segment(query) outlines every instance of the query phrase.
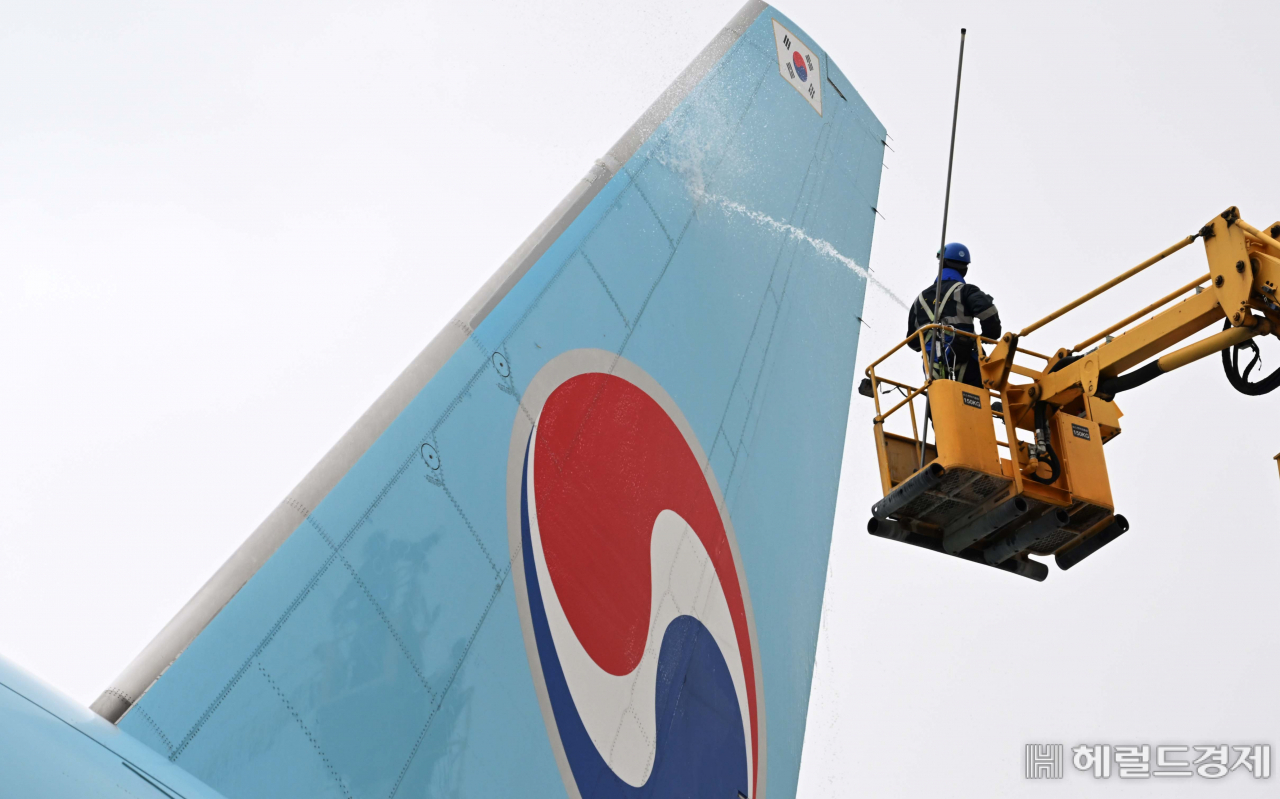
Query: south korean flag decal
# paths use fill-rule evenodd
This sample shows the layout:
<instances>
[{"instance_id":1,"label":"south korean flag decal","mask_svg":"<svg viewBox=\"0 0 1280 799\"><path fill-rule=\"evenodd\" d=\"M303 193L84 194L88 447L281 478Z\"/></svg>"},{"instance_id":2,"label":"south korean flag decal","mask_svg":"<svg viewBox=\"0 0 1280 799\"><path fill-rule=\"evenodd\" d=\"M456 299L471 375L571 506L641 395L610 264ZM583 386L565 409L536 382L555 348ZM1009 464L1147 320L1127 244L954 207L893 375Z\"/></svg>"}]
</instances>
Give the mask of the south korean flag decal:
<instances>
[{"instance_id":1,"label":"south korean flag decal","mask_svg":"<svg viewBox=\"0 0 1280 799\"><path fill-rule=\"evenodd\" d=\"M774 19L773 23L780 73L783 78L804 97L818 114L822 116L822 79L817 55L791 32Z\"/></svg>"}]
</instances>

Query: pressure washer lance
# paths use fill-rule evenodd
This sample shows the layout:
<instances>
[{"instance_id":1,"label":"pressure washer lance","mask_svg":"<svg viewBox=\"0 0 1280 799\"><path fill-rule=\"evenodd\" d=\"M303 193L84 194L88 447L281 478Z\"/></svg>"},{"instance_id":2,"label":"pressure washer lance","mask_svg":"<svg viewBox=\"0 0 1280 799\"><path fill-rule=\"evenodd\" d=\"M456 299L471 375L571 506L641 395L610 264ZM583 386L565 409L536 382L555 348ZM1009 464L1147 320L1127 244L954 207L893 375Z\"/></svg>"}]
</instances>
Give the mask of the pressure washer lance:
<instances>
[{"instance_id":1,"label":"pressure washer lance","mask_svg":"<svg viewBox=\"0 0 1280 799\"><path fill-rule=\"evenodd\" d=\"M935 294L933 306L933 318L937 320L939 313L939 303L944 262L943 257L946 245L946 233L949 210L949 204L954 158L954 153L963 62L964 45L967 29L962 28L958 64L956 89L953 110L953 119L950 144L948 168L944 204L944 214L940 247L938 253L938 271L935 286ZM930 417L929 399L926 394L925 415L920 443L919 462L918 468L923 468L926 456L928 428ZM928 374L927 379L932 379L932 374Z\"/></svg>"},{"instance_id":2,"label":"pressure washer lance","mask_svg":"<svg viewBox=\"0 0 1280 799\"><path fill-rule=\"evenodd\" d=\"M949 158L946 187L944 201L944 216L942 226L941 240L938 255L938 271L935 286L934 309L934 319L938 318L941 289L942 275L944 267L944 254L946 246L946 232L949 213L949 202L953 170L955 142L958 119L958 108L959 104L965 40L967 29L962 28L958 63L956 88L953 109L953 121L950 141Z\"/></svg>"}]
</instances>

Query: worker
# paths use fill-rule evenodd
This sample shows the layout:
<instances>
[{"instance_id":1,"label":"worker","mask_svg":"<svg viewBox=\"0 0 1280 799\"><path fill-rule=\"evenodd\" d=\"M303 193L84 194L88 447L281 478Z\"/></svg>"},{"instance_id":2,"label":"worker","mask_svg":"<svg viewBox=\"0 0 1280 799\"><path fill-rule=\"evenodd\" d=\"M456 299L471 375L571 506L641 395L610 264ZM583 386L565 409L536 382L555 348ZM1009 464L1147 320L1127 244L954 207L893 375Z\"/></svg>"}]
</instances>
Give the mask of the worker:
<instances>
[{"instance_id":1,"label":"worker","mask_svg":"<svg viewBox=\"0 0 1280 799\"><path fill-rule=\"evenodd\" d=\"M981 322L981 336L997 340L1001 334L1001 324L993 298L975 286L967 284L965 278L971 261L969 249L965 245L952 242L939 254L942 268L940 284L932 281L910 307L908 318L908 337L920 328L935 322L971 333L975 332L974 322ZM925 338L930 354L930 378L953 379L972 386L982 387L977 348L974 340L968 337L935 330L926 333ZM917 352L921 349L919 336L909 340L909 346ZM936 314L934 301L939 287L942 299L938 302Z\"/></svg>"}]
</instances>

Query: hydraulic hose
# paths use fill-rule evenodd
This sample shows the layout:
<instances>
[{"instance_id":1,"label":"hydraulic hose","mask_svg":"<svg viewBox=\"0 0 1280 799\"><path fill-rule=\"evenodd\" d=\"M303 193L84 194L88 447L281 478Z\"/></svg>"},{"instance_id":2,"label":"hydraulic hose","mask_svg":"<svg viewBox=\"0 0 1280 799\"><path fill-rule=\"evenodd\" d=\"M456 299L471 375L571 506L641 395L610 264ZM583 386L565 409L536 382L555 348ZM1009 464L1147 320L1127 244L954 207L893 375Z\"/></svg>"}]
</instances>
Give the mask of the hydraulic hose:
<instances>
[{"instance_id":1,"label":"hydraulic hose","mask_svg":"<svg viewBox=\"0 0 1280 799\"><path fill-rule=\"evenodd\" d=\"M1047 409L1048 403L1042 401L1035 404L1035 425L1037 433L1037 441L1043 448L1044 452L1042 460L1050 466L1051 472L1049 478L1043 478L1033 473L1027 477L1036 482L1047 485L1056 482L1060 476L1061 470L1060 462L1052 446L1047 416Z\"/></svg>"},{"instance_id":2,"label":"hydraulic hose","mask_svg":"<svg viewBox=\"0 0 1280 799\"><path fill-rule=\"evenodd\" d=\"M1260 361L1261 356L1254 337L1271 332L1269 323L1262 322L1266 327L1233 327L1228 321L1222 331L1169 354L1160 357L1139 368L1118 376L1101 379L1095 395L1109 402L1118 393L1141 386L1162 375L1220 351L1228 379L1240 392L1250 395L1265 394L1280 386L1280 370L1257 383L1249 382L1248 377ZM1253 349L1255 357L1241 374L1238 363L1240 349Z\"/></svg>"},{"instance_id":3,"label":"hydraulic hose","mask_svg":"<svg viewBox=\"0 0 1280 799\"><path fill-rule=\"evenodd\" d=\"M1099 398L1108 401L1113 400L1115 394L1136 388L1145 384L1165 373L1158 360L1154 360L1139 368L1118 376L1101 380L1096 393Z\"/></svg>"},{"instance_id":4,"label":"hydraulic hose","mask_svg":"<svg viewBox=\"0 0 1280 799\"><path fill-rule=\"evenodd\" d=\"M1249 381L1250 372L1261 362L1261 352L1255 340L1251 339L1240 344L1226 348L1221 353L1224 371L1230 384L1240 393L1251 396L1260 396L1280 388L1280 368L1256 383ZM1249 349L1253 351L1253 357L1241 373L1239 365L1239 358L1241 350ZM1224 330L1229 329L1231 325L1229 321L1225 323Z\"/></svg>"}]
</instances>

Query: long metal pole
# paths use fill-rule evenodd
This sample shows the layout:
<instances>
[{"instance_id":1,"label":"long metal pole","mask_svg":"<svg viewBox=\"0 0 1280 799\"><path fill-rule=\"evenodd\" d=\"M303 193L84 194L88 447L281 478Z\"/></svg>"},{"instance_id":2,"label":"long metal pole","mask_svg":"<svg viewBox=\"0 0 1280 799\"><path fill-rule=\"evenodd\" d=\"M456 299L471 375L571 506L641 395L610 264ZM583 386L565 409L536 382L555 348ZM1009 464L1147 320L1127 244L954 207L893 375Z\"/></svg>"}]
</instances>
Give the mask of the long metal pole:
<instances>
[{"instance_id":1,"label":"long metal pole","mask_svg":"<svg viewBox=\"0 0 1280 799\"><path fill-rule=\"evenodd\" d=\"M937 319L944 262L943 256L946 245L946 232L949 213L949 202L952 179L955 143L963 63L963 58L966 30L962 27L961 35L956 87L953 111L953 121L951 135L943 218L941 240L938 256L938 269L933 310L935 320Z\"/></svg>"},{"instance_id":2,"label":"long metal pole","mask_svg":"<svg viewBox=\"0 0 1280 799\"><path fill-rule=\"evenodd\" d=\"M962 27L961 34L957 79L953 111L953 121L951 134L941 239L938 255L938 268L933 305L933 318L935 322L939 317L939 304L946 243L946 232L949 213L949 203L953 168L956 131L957 126L966 29ZM920 450L920 467L923 468L927 446L927 436L930 416L927 396ZM929 354L926 358L926 363L931 363ZM932 368L927 376L926 380L930 379Z\"/></svg>"}]
</instances>

